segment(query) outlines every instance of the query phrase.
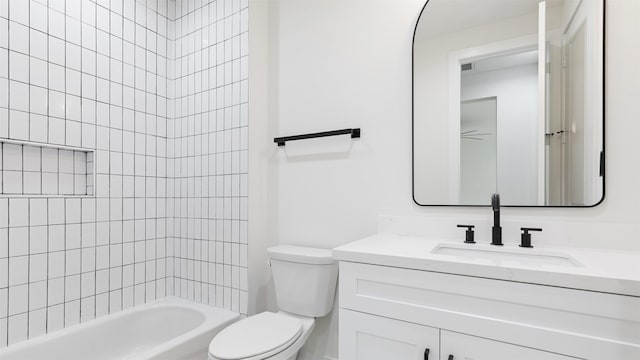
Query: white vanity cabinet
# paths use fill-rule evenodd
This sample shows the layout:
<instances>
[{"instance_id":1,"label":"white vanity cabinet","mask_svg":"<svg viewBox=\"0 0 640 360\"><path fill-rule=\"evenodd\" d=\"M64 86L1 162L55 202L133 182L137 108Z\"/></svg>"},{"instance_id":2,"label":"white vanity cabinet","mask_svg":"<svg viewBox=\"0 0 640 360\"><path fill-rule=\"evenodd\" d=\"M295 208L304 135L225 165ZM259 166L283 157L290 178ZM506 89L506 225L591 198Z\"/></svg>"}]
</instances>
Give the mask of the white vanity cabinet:
<instances>
[{"instance_id":1,"label":"white vanity cabinet","mask_svg":"<svg viewBox=\"0 0 640 360\"><path fill-rule=\"evenodd\" d=\"M470 360L569 360L574 358L482 338L448 331L412 323L345 309L340 309L340 359L359 360Z\"/></svg>"},{"instance_id":2,"label":"white vanity cabinet","mask_svg":"<svg viewBox=\"0 0 640 360\"><path fill-rule=\"evenodd\" d=\"M340 262L339 307L339 360L375 359L398 360L425 360L424 349L430 349L428 359L452 360L563 360L576 359L599 360L640 360L640 297L621 295L520 282L405 268L348 261L338 258Z\"/></svg>"},{"instance_id":3,"label":"white vanity cabinet","mask_svg":"<svg viewBox=\"0 0 640 360\"><path fill-rule=\"evenodd\" d=\"M462 334L443 330L441 332L441 341L440 360L568 360L576 358L551 353L529 348Z\"/></svg>"},{"instance_id":4,"label":"white vanity cabinet","mask_svg":"<svg viewBox=\"0 0 640 360\"><path fill-rule=\"evenodd\" d=\"M407 322L344 309L340 309L339 319L340 323L340 359L361 360L437 360L439 355L440 333L439 329Z\"/></svg>"}]
</instances>

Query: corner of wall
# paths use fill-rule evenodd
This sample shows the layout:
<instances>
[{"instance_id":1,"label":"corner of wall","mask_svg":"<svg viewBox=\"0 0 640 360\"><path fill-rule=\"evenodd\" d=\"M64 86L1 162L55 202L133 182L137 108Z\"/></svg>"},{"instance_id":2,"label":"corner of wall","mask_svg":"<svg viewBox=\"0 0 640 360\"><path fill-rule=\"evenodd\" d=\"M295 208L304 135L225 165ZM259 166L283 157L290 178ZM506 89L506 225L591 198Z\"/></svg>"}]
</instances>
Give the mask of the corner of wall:
<instances>
[{"instance_id":1,"label":"corner of wall","mask_svg":"<svg viewBox=\"0 0 640 360\"><path fill-rule=\"evenodd\" d=\"M267 249L269 242L269 155L272 144L268 141L269 137L268 74L268 57L269 9L268 2L263 0L249 0L250 11L249 16L249 28L251 29L249 39L249 76L251 80L249 86L249 120L251 127L249 134L249 166L252 170L249 175L249 219L251 219L249 227L248 270L249 296L248 313L253 314L273 308L273 287L270 285L271 281L267 255Z\"/></svg>"}]
</instances>

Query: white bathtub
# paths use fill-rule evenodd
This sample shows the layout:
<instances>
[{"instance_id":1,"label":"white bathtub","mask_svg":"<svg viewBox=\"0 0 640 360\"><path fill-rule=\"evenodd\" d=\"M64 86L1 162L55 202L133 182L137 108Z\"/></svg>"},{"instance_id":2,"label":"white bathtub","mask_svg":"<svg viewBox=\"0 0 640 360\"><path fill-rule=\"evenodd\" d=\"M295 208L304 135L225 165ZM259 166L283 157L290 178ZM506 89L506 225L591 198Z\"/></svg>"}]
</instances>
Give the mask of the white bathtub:
<instances>
[{"instance_id":1,"label":"white bathtub","mask_svg":"<svg viewBox=\"0 0 640 360\"><path fill-rule=\"evenodd\" d=\"M239 314L225 310L195 303L174 297L168 297L157 301L125 310L10 346L0 351L0 360L73 360L152 359L156 360L199 359L207 359L208 347L211 340L220 330L239 319Z\"/></svg>"}]
</instances>

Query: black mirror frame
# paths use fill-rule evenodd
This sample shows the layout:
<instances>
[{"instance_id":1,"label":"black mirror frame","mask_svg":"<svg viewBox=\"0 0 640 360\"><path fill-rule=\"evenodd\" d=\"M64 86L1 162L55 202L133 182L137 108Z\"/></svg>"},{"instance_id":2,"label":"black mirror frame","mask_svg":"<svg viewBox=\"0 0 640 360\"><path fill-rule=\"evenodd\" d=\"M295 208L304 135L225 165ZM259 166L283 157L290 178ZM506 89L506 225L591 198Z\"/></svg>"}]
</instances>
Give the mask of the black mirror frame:
<instances>
[{"instance_id":1,"label":"black mirror frame","mask_svg":"<svg viewBox=\"0 0 640 360\"><path fill-rule=\"evenodd\" d=\"M502 205L502 207L521 208L592 208L601 204L605 201L606 189L606 101L606 16L607 0L602 0L603 4L603 27L602 62L603 66L602 77L602 145L600 169L603 189L602 196L599 201L592 205L576 206L544 205ZM439 205L429 204L422 204L418 202L415 196L415 97L414 75L415 57L415 39L418 26L421 18L430 0L426 0L417 18L412 37L411 58L411 82L412 104L411 112L412 120L411 127L412 177L412 199L415 204L422 207L470 207L474 208L483 207L490 207L492 204L482 205L459 205L443 204Z\"/></svg>"}]
</instances>

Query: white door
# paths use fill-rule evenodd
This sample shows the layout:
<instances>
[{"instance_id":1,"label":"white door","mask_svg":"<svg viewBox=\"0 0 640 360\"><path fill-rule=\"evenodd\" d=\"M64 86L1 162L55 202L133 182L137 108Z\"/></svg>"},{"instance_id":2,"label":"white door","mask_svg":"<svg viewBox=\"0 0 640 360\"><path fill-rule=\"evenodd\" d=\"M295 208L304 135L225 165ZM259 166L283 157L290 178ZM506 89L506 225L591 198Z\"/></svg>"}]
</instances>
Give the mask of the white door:
<instances>
[{"instance_id":1,"label":"white door","mask_svg":"<svg viewBox=\"0 0 640 360\"><path fill-rule=\"evenodd\" d=\"M439 330L434 328L344 309L340 309L339 318L339 360L439 360Z\"/></svg>"},{"instance_id":2,"label":"white door","mask_svg":"<svg viewBox=\"0 0 640 360\"><path fill-rule=\"evenodd\" d=\"M569 360L578 358L565 356L515 345L462 334L443 330L441 332L441 355L440 360Z\"/></svg>"},{"instance_id":3,"label":"white door","mask_svg":"<svg viewBox=\"0 0 640 360\"><path fill-rule=\"evenodd\" d=\"M567 136L567 182L566 186L568 198L567 205L577 206L588 204L585 198L585 181L588 177L585 167L586 142L585 137L585 64L586 38L584 23L565 45L566 57L566 65L565 69L566 79L566 127L568 131Z\"/></svg>"}]
</instances>

